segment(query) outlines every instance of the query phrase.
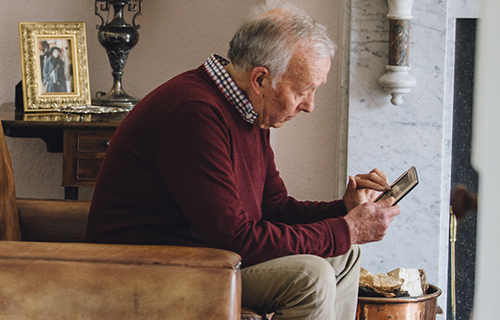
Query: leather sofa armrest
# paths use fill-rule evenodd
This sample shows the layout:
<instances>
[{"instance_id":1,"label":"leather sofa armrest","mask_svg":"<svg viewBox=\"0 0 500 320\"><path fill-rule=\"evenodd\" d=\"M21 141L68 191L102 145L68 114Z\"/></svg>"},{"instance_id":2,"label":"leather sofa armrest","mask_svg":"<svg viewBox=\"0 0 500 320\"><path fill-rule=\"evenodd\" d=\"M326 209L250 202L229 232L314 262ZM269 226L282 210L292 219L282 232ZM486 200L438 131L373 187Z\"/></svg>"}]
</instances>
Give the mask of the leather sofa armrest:
<instances>
[{"instance_id":1,"label":"leather sofa armrest","mask_svg":"<svg viewBox=\"0 0 500 320\"><path fill-rule=\"evenodd\" d=\"M7 316L13 319L30 319L39 318L62 319L221 319L240 320L241 291L240 256L229 251L206 248L163 246L118 245L75 243L48 243L19 241L0 241L0 293L3 305L15 307L0 308L0 318Z\"/></svg>"},{"instance_id":2,"label":"leather sofa armrest","mask_svg":"<svg viewBox=\"0 0 500 320\"><path fill-rule=\"evenodd\" d=\"M84 242L88 215L90 207L90 201L62 200L34 199L17 198L17 205L19 216L19 222L21 230L22 239L26 241L67 242Z\"/></svg>"}]
</instances>

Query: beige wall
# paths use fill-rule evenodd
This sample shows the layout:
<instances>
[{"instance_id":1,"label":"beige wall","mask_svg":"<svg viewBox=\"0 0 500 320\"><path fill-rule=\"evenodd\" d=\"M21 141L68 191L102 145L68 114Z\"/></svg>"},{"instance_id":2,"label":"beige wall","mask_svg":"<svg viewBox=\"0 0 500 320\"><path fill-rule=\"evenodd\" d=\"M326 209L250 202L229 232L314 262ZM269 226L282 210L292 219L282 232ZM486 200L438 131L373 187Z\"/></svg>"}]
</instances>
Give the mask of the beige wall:
<instances>
[{"instance_id":1,"label":"beige wall","mask_svg":"<svg viewBox=\"0 0 500 320\"><path fill-rule=\"evenodd\" d=\"M212 53L226 54L227 44L235 29L250 7L264 1L232 0L211 0L199 1L177 0L144 0L143 5L143 15L138 17L140 40L129 56L123 80L124 89L131 95L141 97L173 76L185 70L197 67ZM340 53L334 61L328 84L318 91L316 110L310 115L303 115L283 128L272 132L278 166L291 194L300 199L313 199L326 200L333 199L338 192L338 172L345 172L345 151L340 153L336 151L340 133L345 123L340 121L342 115L345 119L345 108L341 108L340 73ZM3 48L2 52L0 86L0 104L12 103L14 99L14 86L21 79L18 31L18 22L65 21L82 21L86 22L91 92L109 91L112 83L111 70L105 51L98 42L96 26L101 21L94 13L94 1L68 0L17 0L0 0L1 5L9 9L0 11L0 37ZM8 145L11 153L16 179L18 196L33 197L62 198L64 193L61 186L62 154L47 154L43 141L37 139L8 138ZM334 40L341 48L342 28L341 0L310 0L303 7L329 28ZM79 192L83 198L91 198L92 188L84 188ZM338 162L344 163L339 171Z\"/></svg>"}]
</instances>

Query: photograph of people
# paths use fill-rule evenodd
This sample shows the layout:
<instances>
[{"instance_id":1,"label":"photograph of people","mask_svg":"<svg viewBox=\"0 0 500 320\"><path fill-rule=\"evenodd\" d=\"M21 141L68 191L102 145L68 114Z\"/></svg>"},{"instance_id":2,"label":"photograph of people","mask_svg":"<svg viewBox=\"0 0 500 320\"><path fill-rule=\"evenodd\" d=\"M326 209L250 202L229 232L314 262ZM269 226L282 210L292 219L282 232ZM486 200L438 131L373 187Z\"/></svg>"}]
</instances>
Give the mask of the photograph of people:
<instances>
[{"instance_id":1,"label":"photograph of people","mask_svg":"<svg viewBox=\"0 0 500 320\"><path fill-rule=\"evenodd\" d=\"M42 93L58 93L73 92L72 73L72 64L71 53L69 49L69 40L65 39L60 39L52 40L48 39L48 40L39 41L41 78L42 86Z\"/></svg>"},{"instance_id":2,"label":"photograph of people","mask_svg":"<svg viewBox=\"0 0 500 320\"><path fill-rule=\"evenodd\" d=\"M39 48L40 66L41 70L40 74L43 80L43 69L45 60L50 54L50 47L47 41L45 40L41 40L43 41L39 41Z\"/></svg>"}]
</instances>

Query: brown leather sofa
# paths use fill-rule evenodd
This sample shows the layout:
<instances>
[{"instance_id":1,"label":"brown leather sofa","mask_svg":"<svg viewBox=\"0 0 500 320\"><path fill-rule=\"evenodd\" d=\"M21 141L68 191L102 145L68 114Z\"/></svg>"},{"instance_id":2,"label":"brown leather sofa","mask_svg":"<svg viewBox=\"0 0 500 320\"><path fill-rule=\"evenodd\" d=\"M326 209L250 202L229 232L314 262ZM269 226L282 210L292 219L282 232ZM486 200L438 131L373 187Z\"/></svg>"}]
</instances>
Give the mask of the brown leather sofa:
<instances>
[{"instance_id":1,"label":"brown leather sofa","mask_svg":"<svg viewBox=\"0 0 500 320\"><path fill-rule=\"evenodd\" d=\"M16 198L13 173L3 131L0 125L0 241L0 265L0 319L209 319L265 319L247 308L241 308L241 292L240 257L236 254L225 250L185 247L93 244L83 243L90 201L23 199Z\"/></svg>"}]
</instances>

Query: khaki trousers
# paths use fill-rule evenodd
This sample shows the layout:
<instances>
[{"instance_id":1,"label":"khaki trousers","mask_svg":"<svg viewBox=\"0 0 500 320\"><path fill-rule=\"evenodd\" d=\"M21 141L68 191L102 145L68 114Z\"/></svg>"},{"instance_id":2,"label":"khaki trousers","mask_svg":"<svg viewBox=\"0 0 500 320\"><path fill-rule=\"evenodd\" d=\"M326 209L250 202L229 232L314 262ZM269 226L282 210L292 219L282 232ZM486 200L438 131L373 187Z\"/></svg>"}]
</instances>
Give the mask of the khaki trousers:
<instances>
[{"instance_id":1,"label":"khaki trousers","mask_svg":"<svg viewBox=\"0 0 500 320\"><path fill-rule=\"evenodd\" d=\"M323 258L312 255L293 255L275 259L242 269L242 305L249 307L264 313L274 313L273 320L289 319L336 320L354 320L356 315L360 262L360 251L358 245L353 245L348 253L339 257L329 258Z\"/></svg>"}]
</instances>

